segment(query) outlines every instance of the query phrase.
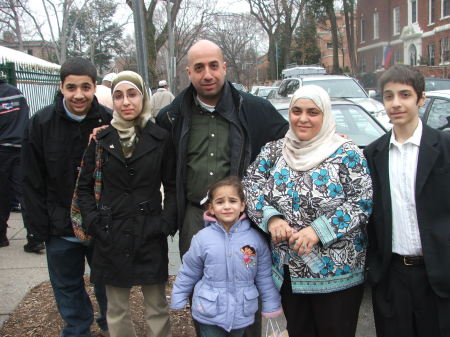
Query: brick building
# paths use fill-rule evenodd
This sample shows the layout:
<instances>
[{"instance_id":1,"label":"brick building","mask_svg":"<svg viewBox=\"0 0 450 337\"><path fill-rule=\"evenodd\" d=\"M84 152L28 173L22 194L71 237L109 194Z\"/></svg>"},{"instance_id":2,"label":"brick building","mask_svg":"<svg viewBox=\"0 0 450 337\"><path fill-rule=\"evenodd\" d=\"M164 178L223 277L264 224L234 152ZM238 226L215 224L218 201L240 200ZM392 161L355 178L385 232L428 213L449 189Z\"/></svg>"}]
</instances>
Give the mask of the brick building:
<instances>
[{"instance_id":1,"label":"brick building","mask_svg":"<svg viewBox=\"0 0 450 337\"><path fill-rule=\"evenodd\" d=\"M328 19L325 25L319 24L317 28L318 44L319 50L320 48L321 58L320 63L328 72L332 72L333 66L333 44L331 30L331 26ZM339 13L336 13L336 18L338 30L338 37L340 45L338 50L339 66L342 70L346 68L351 69L350 58L349 60L347 38L345 28L345 23L344 16Z\"/></svg>"},{"instance_id":2,"label":"brick building","mask_svg":"<svg viewBox=\"0 0 450 337\"><path fill-rule=\"evenodd\" d=\"M39 40L34 41L23 41L23 50L20 50L21 51L33 56L43 59L50 62L57 62L57 57L52 45L50 42ZM0 45L12 49L19 50L19 45L19 44L16 40L15 36L12 32L5 31L3 33L3 37L0 41Z\"/></svg>"},{"instance_id":3,"label":"brick building","mask_svg":"<svg viewBox=\"0 0 450 337\"><path fill-rule=\"evenodd\" d=\"M416 66L422 65L425 76L450 77L450 0L359 0L357 10L357 39L356 43L359 68L359 72L364 73L379 71L392 65L398 63Z\"/></svg>"}]
</instances>

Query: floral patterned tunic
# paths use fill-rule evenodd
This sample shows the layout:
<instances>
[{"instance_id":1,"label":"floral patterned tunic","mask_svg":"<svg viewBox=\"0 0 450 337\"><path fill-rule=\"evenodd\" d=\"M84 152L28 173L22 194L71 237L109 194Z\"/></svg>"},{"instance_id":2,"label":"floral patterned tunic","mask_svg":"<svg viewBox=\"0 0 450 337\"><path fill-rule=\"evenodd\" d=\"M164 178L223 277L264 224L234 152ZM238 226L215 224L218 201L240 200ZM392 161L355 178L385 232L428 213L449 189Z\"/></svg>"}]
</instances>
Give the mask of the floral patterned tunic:
<instances>
[{"instance_id":1,"label":"floral patterned tunic","mask_svg":"<svg viewBox=\"0 0 450 337\"><path fill-rule=\"evenodd\" d=\"M333 154L318 166L307 171L295 171L288 166L282 155L283 139L266 144L252 165L248 168L246 176L243 181L247 202L247 214L267 234L267 222L273 215L281 215L296 231L312 225L320 240L313 250L313 254L317 254L323 266L320 270L315 272L306 265L302 258L294 254L286 241L276 244L272 243L272 275L276 286L280 289L283 282L283 265L288 263L293 293L327 293L342 290L363 283L367 243L366 224L372 211L372 186L366 159L359 148L352 142L345 143Z\"/></svg>"}]
</instances>

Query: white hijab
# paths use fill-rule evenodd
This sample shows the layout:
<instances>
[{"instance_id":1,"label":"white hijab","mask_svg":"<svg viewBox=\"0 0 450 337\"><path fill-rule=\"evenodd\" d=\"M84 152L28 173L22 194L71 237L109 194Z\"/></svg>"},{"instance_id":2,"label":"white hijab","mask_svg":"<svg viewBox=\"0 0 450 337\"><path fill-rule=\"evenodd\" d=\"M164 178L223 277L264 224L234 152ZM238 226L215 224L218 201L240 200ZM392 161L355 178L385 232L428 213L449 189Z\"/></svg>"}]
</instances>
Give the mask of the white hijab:
<instances>
[{"instance_id":1,"label":"white hijab","mask_svg":"<svg viewBox=\"0 0 450 337\"><path fill-rule=\"evenodd\" d=\"M335 121L331 111L331 102L328 93L322 88L316 85L306 85L295 91L290 101L289 112L296 101L301 98L312 100L323 113L323 124L318 134L308 141L303 141L299 140L292 129L291 125L284 139L282 153L289 167L297 171L307 171L317 166L332 155L341 145L349 141L340 136L335 133Z\"/></svg>"}]
</instances>

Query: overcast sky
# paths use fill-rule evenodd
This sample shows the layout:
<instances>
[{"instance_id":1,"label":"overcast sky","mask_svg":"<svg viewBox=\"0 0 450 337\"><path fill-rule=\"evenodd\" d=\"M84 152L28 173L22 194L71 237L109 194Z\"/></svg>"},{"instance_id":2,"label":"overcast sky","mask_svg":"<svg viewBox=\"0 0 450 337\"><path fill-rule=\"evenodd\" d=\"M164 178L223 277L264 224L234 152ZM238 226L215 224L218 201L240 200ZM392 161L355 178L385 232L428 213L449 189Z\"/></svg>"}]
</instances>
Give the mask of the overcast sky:
<instances>
[{"instance_id":1,"label":"overcast sky","mask_svg":"<svg viewBox=\"0 0 450 337\"><path fill-rule=\"evenodd\" d=\"M248 3L244 0L218 0L218 4L216 8L219 11L240 13L245 12L249 12L250 9ZM125 34L134 34L134 27L133 18L129 15L133 14L127 4L126 6L125 0L119 2L119 7L116 13L115 21L119 22L123 22L130 16L129 22L125 29ZM31 9L35 15L36 13L39 22L47 22L45 12L41 1L33 1L33 5ZM44 24L43 28L43 32L46 38L50 40L50 31L48 25ZM57 29L56 20L52 23L55 30ZM50 10L49 12L52 21L54 19L53 14ZM38 38L36 35L34 38Z\"/></svg>"}]
</instances>

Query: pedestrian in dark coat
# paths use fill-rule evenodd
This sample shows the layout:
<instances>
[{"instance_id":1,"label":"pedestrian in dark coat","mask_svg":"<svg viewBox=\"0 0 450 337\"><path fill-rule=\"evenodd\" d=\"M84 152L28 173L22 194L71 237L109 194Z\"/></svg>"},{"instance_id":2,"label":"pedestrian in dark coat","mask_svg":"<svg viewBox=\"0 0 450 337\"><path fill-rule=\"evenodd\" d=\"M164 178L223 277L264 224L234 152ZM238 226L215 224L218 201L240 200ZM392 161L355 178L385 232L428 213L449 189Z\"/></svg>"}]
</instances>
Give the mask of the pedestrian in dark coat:
<instances>
[{"instance_id":1,"label":"pedestrian in dark coat","mask_svg":"<svg viewBox=\"0 0 450 337\"><path fill-rule=\"evenodd\" d=\"M79 180L78 190L79 204L85 228L94 238L94 251L91 276L93 282L105 283L109 302L107 316L111 336L135 336L135 331L130 317L128 303L131 286L141 285L144 296L145 317L149 330L149 336L171 336L170 329L168 307L165 296L165 283L168 278L168 255L167 236L176 232L175 159L170 133L151 122L151 105L142 78L134 72L124 70L113 82L112 89L114 110L111 125L97 134L96 138L103 150L102 157L102 184L101 197L97 206L94 195L94 182L93 173L95 168L96 144L93 140L89 146L84 158ZM162 208L161 182L164 187L164 205Z\"/></svg>"}]
</instances>

